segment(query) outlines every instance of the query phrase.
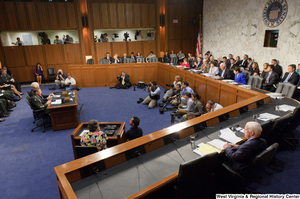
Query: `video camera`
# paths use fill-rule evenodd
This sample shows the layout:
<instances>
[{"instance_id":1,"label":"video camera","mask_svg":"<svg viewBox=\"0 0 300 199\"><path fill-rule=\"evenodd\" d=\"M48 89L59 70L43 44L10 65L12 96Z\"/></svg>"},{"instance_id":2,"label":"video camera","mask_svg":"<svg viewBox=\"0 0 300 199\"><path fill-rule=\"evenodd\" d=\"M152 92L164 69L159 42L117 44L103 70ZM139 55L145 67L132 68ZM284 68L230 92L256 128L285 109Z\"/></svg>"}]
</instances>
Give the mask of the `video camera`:
<instances>
[{"instance_id":1,"label":"video camera","mask_svg":"<svg viewBox=\"0 0 300 199\"><path fill-rule=\"evenodd\" d=\"M174 84L166 84L167 88L168 87L174 88Z\"/></svg>"},{"instance_id":2,"label":"video camera","mask_svg":"<svg viewBox=\"0 0 300 199\"><path fill-rule=\"evenodd\" d=\"M129 33L127 32L125 32L124 35L125 40L126 42L129 36Z\"/></svg>"},{"instance_id":3,"label":"video camera","mask_svg":"<svg viewBox=\"0 0 300 199\"><path fill-rule=\"evenodd\" d=\"M147 37L151 37L151 34L149 30L147 33Z\"/></svg>"},{"instance_id":4,"label":"video camera","mask_svg":"<svg viewBox=\"0 0 300 199\"><path fill-rule=\"evenodd\" d=\"M61 72L58 72L58 75L61 75Z\"/></svg>"}]
</instances>

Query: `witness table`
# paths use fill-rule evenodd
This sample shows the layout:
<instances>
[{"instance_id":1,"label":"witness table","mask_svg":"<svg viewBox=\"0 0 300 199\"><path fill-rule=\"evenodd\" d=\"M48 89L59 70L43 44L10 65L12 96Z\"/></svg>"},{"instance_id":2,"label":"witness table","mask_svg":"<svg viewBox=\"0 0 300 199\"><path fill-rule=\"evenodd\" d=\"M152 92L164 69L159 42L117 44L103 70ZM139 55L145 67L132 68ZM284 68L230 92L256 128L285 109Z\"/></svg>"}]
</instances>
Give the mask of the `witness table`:
<instances>
[{"instance_id":1,"label":"witness table","mask_svg":"<svg viewBox=\"0 0 300 199\"><path fill-rule=\"evenodd\" d=\"M125 126L125 122L99 122L100 130L103 132L105 132L105 127L108 125L116 125L116 127L115 131L113 135L108 135L107 146L110 147L120 144L126 141ZM74 158L77 159L75 151L75 146L79 146L80 145L80 141L83 131L88 130L88 122L83 122L78 125L78 127L72 132L71 136L72 146L73 148Z\"/></svg>"},{"instance_id":2,"label":"witness table","mask_svg":"<svg viewBox=\"0 0 300 199\"><path fill-rule=\"evenodd\" d=\"M62 96L62 92L54 92L54 95L51 100L53 101L56 100L61 100L61 104L49 104L47 108L50 112L52 127L54 131L60 130L64 129L75 128L77 127L79 122L78 118L78 114L77 107L78 106L77 91L75 90L73 91L65 91L67 92L67 96ZM63 102L64 97L70 97L70 101L68 102Z\"/></svg>"}]
</instances>

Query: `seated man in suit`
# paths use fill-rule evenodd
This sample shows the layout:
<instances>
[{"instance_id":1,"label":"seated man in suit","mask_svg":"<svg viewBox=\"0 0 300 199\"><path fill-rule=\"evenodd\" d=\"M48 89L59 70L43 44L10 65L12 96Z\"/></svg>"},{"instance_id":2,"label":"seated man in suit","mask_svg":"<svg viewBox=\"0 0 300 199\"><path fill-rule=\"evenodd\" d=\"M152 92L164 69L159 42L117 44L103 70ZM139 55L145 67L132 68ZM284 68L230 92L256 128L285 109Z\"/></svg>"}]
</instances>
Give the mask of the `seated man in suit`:
<instances>
[{"instance_id":1,"label":"seated man in suit","mask_svg":"<svg viewBox=\"0 0 300 199\"><path fill-rule=\"evenodd\" d=\"M241 67L246 68L248 63L247 59L248 61L248 56L246 53L243 57L243 59L240 65L238 66Z\"/></svg>"},{"instance_id":2,"label":"seated man in suit","mask_svg":"<svg viewBox=\"0 0 300 199\"><path fill-rule=\"evenodd\" d=\"M225 56L222 58L223 62L224 63L225 63L226 68L229 68L230 66L230 60L226 58L228 57Z\"/></svg>"},{"instance_id":3,"label":"seated man in suit","mask_svg":"<svg viewBox=\"0 0 300 199\"><path fill-rule=\"evenodd\" d=\"M125 53L123 54L123 58L121 58L121 63L124 63L125 59L130 57L127 57L127 54Z\"/></svg>"},{"instance_id":4,"label":"seated man in suit","mask_svg":"<svg viewBox=\"0 0 300 199\"><path fill-rule=\"evenodd\" d=\"M129 129L126 133L126 137L128 141L129 139L129 141L143 136L143 132L141 128L139 126L138 128L140 121L140 119L139 118L135 116L136 117L131 118L130 122L129 120L129 125L131 126L130 131Z\"/></svg>"},{"instance_id":5,"label":"seated man in suit","mask_svg":"<svg viewBox=\"0 0 300 199\"><path fill-rule=\"evenodd\" d=\"M217 67L220 68L220 65L224 62L220 60L220 57L217 57Z\"/></svg>"},{"instance_id":6,"label":"seated man in suit","mask_svg":"<svg viewBox=\"0 0 300 199\"><path fill-rule=\"evenodd\" d=\"M184 53L181 52L183 51L179 50L179 52L177 54L179 64L182 64L180 63L184 61L183 60L185 57Z\"/></svg>"},{"instance_id":7,"label":"seated man in suit","mask_svg":"<svg viewBox=\"0 0 300 199\"><path fill-rule=\"evenodd\" d=\"M132 59L132 63L136 63L137 59L135 55L134 56L134 52L131 52L131 54L130 58Z\"/></svg>"},{"instance_id":8,"label":"seated man in suit","mask_svg":"<svg viewBox=\"0 0 300 199\"><path fill-rule=\"evenodd\" d=\"M32 106L34 110L43 109L43 114L49 114L49 109L48 111L47 106L52 102L49 100L45 101L47 102L41 101L43 100L39 97L43 94L42 93L41 89L34 89L33 92L34 93L31 97L30 103Z\"/></svg>"},{"instance_id":9,"label":"seated man in suit","mask_svg":"<svg viewBox=\"0 0 300 199\"><path fill-rule=\"evenodd\" d=\"M102 59L107 59L108 60L108 64L111 64L112 62L112 57L110 57L110 53L108 52L107 51L106 55L107 56Z\"/></svg>"},{"instance_id":10,"label":"seated man in suit","mask_svg":"<svg viewBox=\"0 0 300 199\"><path fill-rule=\"evenodd\" d=\"M272 70L274 70L274 66L273 65L269 65L268 68L268 73L266 73L264 78L263 80L263 84L262 89L265 90L273 92L275 91L275 87L273 85L277 83L278 81L278 75Z\"/></svg>"},{"instance_id":11,"label":"seated man in suit","mask_svg":"<svg viewBox=\"0 0 300 199\"><path fill-rule=\"evenodd\" d=\"M120 75L116 78L118 79L120 83L116 84L114 87L110 87L111 90L111 88L124 89L128 89L131 85L130 81L129 80L129 75L127 74L123 71L122 70L121 75Z\"/></svg>"},{"instance_id":12,"label":"seated man in suit","mask_svg":"<svg viewBox=\"0 0 300 199\"><path fill-rule=\"evenodd\" d=\"M231 60L230 58L230 65L229 69L234 70L235 67L238 66L235 62L236 61L232 58Z\"/></svg>"},{"instance_id":13,"label":"seated man in suit","mask_svg":"<svg viewBox=\"0 0 300 199\"><path fill-rule=\"evenodd\" d=\"M248 172L247 169L252 159L261 152L266 149L267 145L267 141L261 138L260 137L262 130L262 128L260 124L256 122L248 122L245 127L245 136L248 140L243 143L244 144L238 145L231 143L226 143L223 147L225 150L225 154L230 160L230 164L232 168L239 172L243 174L245 174Z\"/></svg>"},{"instance_id":14,"label":"seated man in suit","mask_svg":"<svg viewBox=\"0 0 300 199\"><path fill-rule=\"evenodd\" d=\"M250 71L252 67L252 65L253 63L251 58L248 58L247 60L247 64L246 68L243 69L248 70Z\"/></svg>"},{"instance_id":15,"label":"seated man in suit","mask_svg":"<svg viewBox=\"0 0 300 199\"><path fill-rule=\"evenodd\" d=\"M288 72L286 72L283 78L282 78L280 82L289 82L295 85L297 84L299 80L299 77L298 73L295 72L296 68L296 65L294 64L292 64L288 66Z\"/></svg>"},{"instance_id":16,"label":"seated man in suit","mask_svg":"<svg viewBox=\"0 0 300 199\"><path fill-rule=\"evenodd\" d=\"M190 69L193 71L197 73L203 72L204 73L208 73L210 68L210 66L207 61L207 59L203 59L203 64L201 66L194 69Z\"/></svg>"},{"instance_id":17,"label":"seated man in suit","mask_svg":"<svg viewBox=\"0 0 300 199\"><path fill-rule=\"evenodd\" d=\"M193 66L190 67L192 68L200 68L200 67L203 63L202 59L199 57L198 57L196 61L197 62L194 62Z\"/></svg>"},{"instance_id":18,"label":"seated man in suit","mask_svg":"<svg viewBox=\"0 0 300 199\"><path fill-rule=\"evenodd\" d=\"M119 59L118 54L115 54L112 61L112 64L116 64L121 63L120 61L120 57Z\"/></svg>"},{"instance_id":19,"label":"seated man in suit","mask_svg":"<svg viewBox=\"0 0 300 199\"><path fill-rule=\"evenodd\" d=\"M220 65L220 69L218 75L220 79L232 79L233 81L234 77L233 71L227 68L226 69L225 63L221 63Z\"/></svg>"},{"instance_id":20,"label":"seated man in suit","mask_svg":"<svg viewBox=\"0 0 300 199\"><path fill-rule=\"evenodd\" d=\"M158 87L156 82L154 80L152 83L151 81L151 86L147 86L147 91L149 91L150 92L148 97L144 99L143 104L149 104L148 107L150 109L154 108L157 104L157 102L160 98L160 88Z\"/></svg>"},{"instance_id":21,"label":"seated man in suit","mask_svg":"<svg viewBox=\"0 0 300 199\"><path fill-rule=\"evenodd\" d=\"M165 51L165 55L163 57L163 62L166 63L170 63L170 58L171 60L169 53L168 55L168 51Z\"/></svg>"},{"instance_id":22,"label":"seated man in suit","mask_svg":"<svg viewBox=\"0 0 300 199\"><path fill-rule=\"evenodd\" d=\"M152 51L150 51L150 55L149 53L148 57L146 57L146 61L149 62L151 58L156 58L156 55L152 53L154 52Z\"/></svg>"}]
</instances>

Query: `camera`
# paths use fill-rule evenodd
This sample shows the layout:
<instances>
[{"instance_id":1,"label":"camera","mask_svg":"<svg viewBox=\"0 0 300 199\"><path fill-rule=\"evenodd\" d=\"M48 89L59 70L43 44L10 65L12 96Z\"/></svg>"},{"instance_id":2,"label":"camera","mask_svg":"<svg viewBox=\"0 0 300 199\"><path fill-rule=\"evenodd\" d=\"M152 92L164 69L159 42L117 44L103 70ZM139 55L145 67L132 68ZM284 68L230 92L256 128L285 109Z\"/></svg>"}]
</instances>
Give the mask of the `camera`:
<instances>
[{"instance_id":1,"label":"camera","mask_svg":"<svg viewBox=\"0 0 300 199\"><path fill-rule=\"evenodd\" d=\"M146 84L147 87L151 87L151 82L148 84Z\"/></svg>"},{"instance_id":2,"label":"camera","mask_svg":"<svg viewBox=\"0 0 300 199\"><path fill-rule=\"evenodd\" d=\"M58 75L61 75L61 72L59 72Z\"/></svg>"},{"instance_id":3,"label":"camera","mask_svg":"<svg viewBox=\"0 0 300 199\"><path fill-rule=\"evenodd\" d=\"M151 37L151 34L149 30L147 33L147 37Z\"/></svg>"},{"instance_id":4,"label":"camera","mask_svg":"<svg viewBox=\"0 0 300 199\"><path fill-rule=\"evenodd\" d=\"M124 35L125 40L126 42L129 36L129 33L127 32L125 32Z\"/></svg>"},{"instance_id":5,"label":"camera","mask_svg":"<svg viewBox=\"0 0 300 199\"><path fill-rule=\"evenodd\" d=\"M115 37L113 38L119 38L118 34L116 33L111 34Z\"/></svg>"},{"instance_id":6,"label":"camera","mask_svg":"<svg viewBox=\"0 0 300 199\"><path fill-rule=\"evenodd\" d=\"M167 88L168 87L174 88L174 84L166 84Z\"/></svg>"}]
</instances>

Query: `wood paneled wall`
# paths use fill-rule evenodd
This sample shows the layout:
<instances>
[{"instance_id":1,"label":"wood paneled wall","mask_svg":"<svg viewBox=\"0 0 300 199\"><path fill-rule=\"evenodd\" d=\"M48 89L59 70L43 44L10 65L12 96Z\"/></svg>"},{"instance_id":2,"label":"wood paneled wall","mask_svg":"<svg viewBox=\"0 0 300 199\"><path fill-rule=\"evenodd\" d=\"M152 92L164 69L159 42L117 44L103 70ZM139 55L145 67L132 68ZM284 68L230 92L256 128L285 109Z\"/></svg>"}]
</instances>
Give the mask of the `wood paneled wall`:
<instances>
[{"instance_id":1,"label":"wood paneled wall","mask_svg":"<svg viewBox=\"0 0 300 199\"><path fill-rule=\"evenodd\" d=\"M0 1L0 30L33 30L66 29L78 29L76 6L75 8L75 3L71 2L56 3L52 2L44 3L46 2L4 2Z\"/></svg>"},{"instance_id":2,"label":"wood paneled wall","mask_svg":"<svg viewBox=\"0 0 300 199\"><path fill-rule=\"evenodd\" d=\"M88 7L90 12L89 13L90 18L89 21L92 26L91 29L97 29L104 28L102 29L115 28L147 28L152 27L152 28L156 27L156 2L154 1L127 2L121 0L117 2L107 1L96 1L90 0Z\"/></svg>"},{"instance_id":3,"label":"wood paneled wall","mask_svg":"<svg viewBox=\"0 0 300 199\"><path fill-rule=\"evenodd\" d=\"M189 51L195 56L197 36L199 28L199 15L202 14L203 0L190 0L186 1L178 0L168 0L166 8L166 26L168 29L166 32L166 42L167 46L166 47L169 52L173 49L176 53L181 49L186 56ZM178 20L178 23L173 23L174 18ZM193 19L195 19L195 23L193 23Z\"/></svg>"},{"instance_id":4,"label":"wood paneled wall","mask_svg":"<svg viewBox=\"0 0 300 199\"><path fill-rule=\"evenodd\" d=\"M143 57L147 57L150 53L150 51L153 51L154 55L155 53L158 58L160 56L159 55L156 49L156 42L158 41L136 41L132 42L115 42L99 43L95 43L96 52L96 56L92 58L94 58L95 63L99 63L99 60L105 57L106 56L106 52L109 52L112 58L116 53L122 58L124 53L127 53L127 56L130 56L131 51L135 53L140 52L141 53Z\"/></svg>"},{"instance_id":5,"label":"wood paneled wall","mask_svg":"<svg viewBox=\"0 0 300 199\"><path fill-rule=\"evenodd\" d=\"M21 82L28 82L35 81L34 70L35 66L38 62L42 64L44 71L45 79L47 76L47 69L50 68L60 69L67 73L69 64L79 64L83 63L80 44L71 44L69 45L47 45L27 46L5 47L2 48L6 59L6 63L1 62L7 65L13 74L15 79ZM1 54L1 47L0 52Z\"/></svg>"}]
</instances>

